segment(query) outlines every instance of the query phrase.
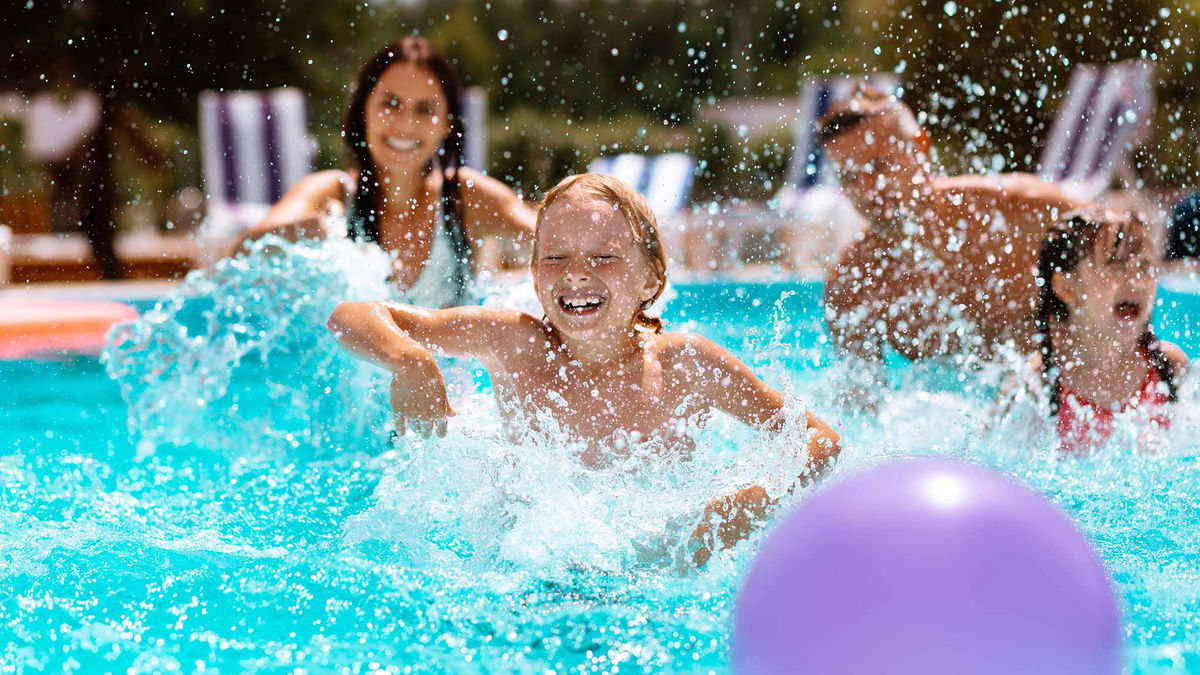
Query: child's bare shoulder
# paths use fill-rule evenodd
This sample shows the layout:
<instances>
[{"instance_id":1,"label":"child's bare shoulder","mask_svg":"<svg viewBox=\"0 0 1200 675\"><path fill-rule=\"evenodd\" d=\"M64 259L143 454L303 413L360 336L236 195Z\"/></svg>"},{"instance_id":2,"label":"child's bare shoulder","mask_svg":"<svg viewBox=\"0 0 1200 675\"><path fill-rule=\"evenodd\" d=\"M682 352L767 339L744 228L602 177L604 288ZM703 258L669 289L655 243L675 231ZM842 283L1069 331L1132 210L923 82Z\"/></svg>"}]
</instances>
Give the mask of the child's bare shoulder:
<instances>
[{"instance_id":1,"label":"child's bare shoulder","mask_svg":"<svg viewBox=\"0 0 1200 675\"><path fill-rule=\"evenodd\" d=\"M710 340L695 333L685 332L664 332L653 336L655 348L661 360L672 365L687 366L714 366L731 357L726 350Z\"/></svg>"},{"instance_id":2,"label":"child's bare shoulder","mask_svg":"<svg viewBox=\"0 0 1200 675\"><path fill-rule=\"evenodd\" d=\"M445 319L442 329L467 338L479 348L471 351L490 368L521 369L531 363L530 359L543 353L548 334L542 321L526 313L511 309L490 307L471 306L438 310Z\"/></svg>"},{"instance_id":3,"label":"child's bare shoulder","mask_svg":"<svg viewBox=\"0 0 1200 675\"><path fill-rule=\"evenodd\" d=\"M512 309L488 307L470 307L473 323L491 326L492 331L499 334L508 339L526 339L535 340L546 335L545 325L542 321L527 313Z\"/></svg>"}]
</instances>

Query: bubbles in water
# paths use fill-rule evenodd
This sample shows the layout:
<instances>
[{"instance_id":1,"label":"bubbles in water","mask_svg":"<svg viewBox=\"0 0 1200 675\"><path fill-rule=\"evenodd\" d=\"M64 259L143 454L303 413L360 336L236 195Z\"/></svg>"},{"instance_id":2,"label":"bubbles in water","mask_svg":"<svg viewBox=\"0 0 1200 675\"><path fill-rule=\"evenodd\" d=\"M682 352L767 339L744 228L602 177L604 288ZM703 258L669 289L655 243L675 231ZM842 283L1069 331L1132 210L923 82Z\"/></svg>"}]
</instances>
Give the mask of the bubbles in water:
<instances>
[{"instance_id":1,"label":"bubbles in water","mask_svg":"<svg viewBox=\"0 0 1200 675\"><path fill-rule=\"evenodd\" d=\"M303 447L332 452L372 441L384 410L371 404L381 375L349 358L325 328L325 322L338 302L355 299L383 299L396 295L385 282L392 269L389 260L377 247L364 247L346 240L293 244L268 236L251 245L248 253L190 274L180 288L135 322L117 328L101 358L129 405L129 428L149 447L195 444L213 450L231 452L250 447L261 453L268 447L288 451Z\"/></svg>"}]
</instances>

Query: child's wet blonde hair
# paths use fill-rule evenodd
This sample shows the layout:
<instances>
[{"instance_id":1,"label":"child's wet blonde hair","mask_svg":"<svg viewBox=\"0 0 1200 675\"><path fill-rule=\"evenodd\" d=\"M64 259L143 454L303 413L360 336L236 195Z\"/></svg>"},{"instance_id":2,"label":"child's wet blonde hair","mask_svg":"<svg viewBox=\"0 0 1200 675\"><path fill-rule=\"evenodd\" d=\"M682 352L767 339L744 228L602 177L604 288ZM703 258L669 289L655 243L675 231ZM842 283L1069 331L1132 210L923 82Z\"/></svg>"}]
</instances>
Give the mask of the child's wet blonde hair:
<instances>
[{"instance_id":1,"label":"child's wet blonde hair","mask_svg":"<svg viewBox=\"0 0 1200 675\"><path fill-rule=\"evenodd\" d=\"M620 179L603 174L585 173L565 178L549 191L538 207L536 226L539 231L549 206L569 191L581 190L616 207L629 223L631 234L656 274L659 282L658 288L652 297L644 301L634 320L637 327L658 333L662 331L663 324L660 318L648 315L646 311L664 292L666 285L666 260L658 234L656 218L643 196ZM537 263L537 237L535 232L533 264Z\"/></svg>"}]
</instances>

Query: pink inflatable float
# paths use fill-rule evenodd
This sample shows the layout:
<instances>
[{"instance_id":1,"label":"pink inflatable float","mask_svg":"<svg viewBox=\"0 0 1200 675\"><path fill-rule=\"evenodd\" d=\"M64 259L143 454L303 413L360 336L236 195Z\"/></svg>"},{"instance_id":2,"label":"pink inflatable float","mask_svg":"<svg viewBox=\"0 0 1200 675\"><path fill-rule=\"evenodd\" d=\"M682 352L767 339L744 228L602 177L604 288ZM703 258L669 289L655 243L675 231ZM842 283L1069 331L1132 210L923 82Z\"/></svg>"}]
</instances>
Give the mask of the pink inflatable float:
<instances>
[{"instance_id":1,"label":"pink inflatable float","mask_svg":"<svg viewBox=\"0 0 1200 675\"><path fill-rule=\"evenodd\" d=\"M97 353L103 345L108 331L116 324L138 318L138 312L132 307L123 303L106 301L65 301L19 298L0 298L0 359L19 359L65 352Z\"/></svg>"}]
</instances>

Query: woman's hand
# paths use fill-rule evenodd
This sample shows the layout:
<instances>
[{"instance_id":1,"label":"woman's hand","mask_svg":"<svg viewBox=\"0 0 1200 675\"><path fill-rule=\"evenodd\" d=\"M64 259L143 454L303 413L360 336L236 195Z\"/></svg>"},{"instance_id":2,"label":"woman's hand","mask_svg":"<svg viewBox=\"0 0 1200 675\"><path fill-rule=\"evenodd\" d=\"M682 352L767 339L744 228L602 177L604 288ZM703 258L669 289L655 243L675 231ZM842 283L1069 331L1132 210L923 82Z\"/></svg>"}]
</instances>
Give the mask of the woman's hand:
<instances>
[{"instance_id":1,"label":"woman's hand","mask_svg":"<svg viewBox=\"0 0 1200 675\"><path fill-rule=\"evenodd\" d=\"M324 217L317 215L312 215L299 218L291 221L270 223L264 222L248 230L240 235L234 243L228 255L231 257L245 253L249 244L269 234L280 237L290 242L296 242L305 239L316 239L325 237L327 233L324 224Z\"/></svg>"},{"instance_id":2,"label":"woman's hand","mask_svg":"<svg viewBox=\"0 0 1200 675\"><path fill-rule=\"evenodd\" d=\"M394 427L397 435L404 435L409 426L422 437L429 438L435 433L440 437L445 437L447 430L447 418L456 414L449 404L445 383L435 364L431 375L414 377L411 373L397 372L393 374L391 386L391 403L394 413Z\"/></svg>"}]
</instances>

